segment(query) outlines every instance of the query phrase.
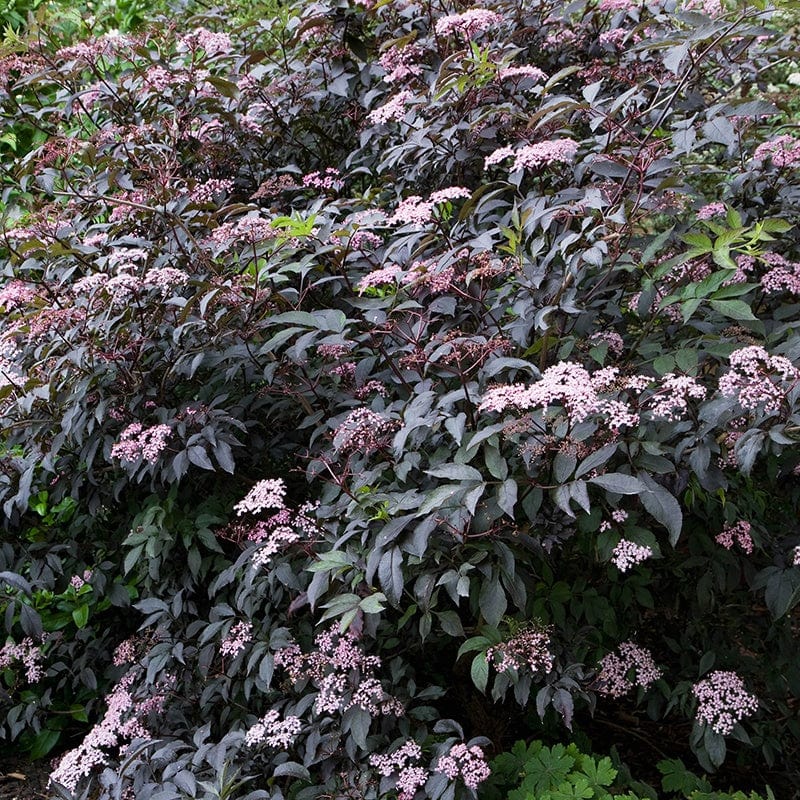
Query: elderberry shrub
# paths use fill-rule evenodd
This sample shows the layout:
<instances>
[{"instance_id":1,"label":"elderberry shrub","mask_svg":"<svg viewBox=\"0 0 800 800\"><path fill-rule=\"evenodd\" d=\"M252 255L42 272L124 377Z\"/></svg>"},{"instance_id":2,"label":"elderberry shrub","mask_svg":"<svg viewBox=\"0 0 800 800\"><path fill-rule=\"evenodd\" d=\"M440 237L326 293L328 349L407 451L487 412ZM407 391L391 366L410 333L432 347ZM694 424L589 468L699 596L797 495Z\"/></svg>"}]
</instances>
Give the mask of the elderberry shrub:
<instances>
[{"instance_id":1,"label":"elderberry shrub","mask_svg":"<svg viewBox=\"0 0 800 800\"><path fill-rule=\"evenodd\" d=\"M459 3L325 1L228 30L222 13L59 46L40 35L0 61L3 113L47 137L6 174L0 333L0 489L5 527L0 576L8 639L0 657L12 709L4 734L33 736L40 750L54 745L65 710L89 726L73 736L52 777L60 794L178 798L208 792L256 797L462 798L480 793L490 753L554 729L589 730L598 705L605 719L640 717L645 737L744 779L797 779L800 663L793 631L800 594L798 492L800 254L796 244L800 142L761 90L784 45L762 3L601 0ZM94 574L88 591L71 582L86 569Z\"/></svg>"}]
</instances>

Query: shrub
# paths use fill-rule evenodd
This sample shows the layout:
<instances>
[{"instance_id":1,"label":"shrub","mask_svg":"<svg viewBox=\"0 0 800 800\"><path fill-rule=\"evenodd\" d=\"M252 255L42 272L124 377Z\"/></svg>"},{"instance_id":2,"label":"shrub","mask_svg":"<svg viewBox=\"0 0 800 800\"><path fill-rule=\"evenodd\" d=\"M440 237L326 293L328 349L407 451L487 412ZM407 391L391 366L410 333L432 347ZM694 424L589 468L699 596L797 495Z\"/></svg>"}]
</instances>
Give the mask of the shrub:
<instances>
[{"instance_id":1,"label":"shrub","mask_svg":"<svg viewBox=\"0 0 800 800\"><path fill-rule=\"evenodd\" d=\"M38 37L2 62L4 113L47 138L15 164L4 243L2 411L6 678L17 711L4 733L34 737L41 752L56 741L53 711L91 720L53 774L68 793L96 780L103 797L247 796L472 797L485 779L490 752L554 726L588 727L593 711L636 716L681 754L687 743L708 773L723 764L744 780L796 777L799 676L795 630L800 581L797 518L798 338L795 330L800 256L790 232L797 221L799 145L759 86L783 46L761 4L592 2L519 4L498 0L477 8L410 2L308 4L227 32L221 15L63 46ZM45 676L28 686L20 671L32 646Z\"/></svg>"}]
</instances>

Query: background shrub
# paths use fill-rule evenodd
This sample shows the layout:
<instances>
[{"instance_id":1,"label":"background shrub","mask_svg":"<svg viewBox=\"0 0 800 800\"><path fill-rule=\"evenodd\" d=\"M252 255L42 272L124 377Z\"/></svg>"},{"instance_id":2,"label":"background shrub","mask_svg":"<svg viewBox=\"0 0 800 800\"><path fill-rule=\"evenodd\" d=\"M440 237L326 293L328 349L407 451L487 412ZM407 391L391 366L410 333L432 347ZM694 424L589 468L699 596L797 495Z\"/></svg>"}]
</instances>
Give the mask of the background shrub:
<instances>
[{"instance_id":1,"label":"background shrub","mask_svg":"<svg viewBox=\"0 0 800 800\"><path fill-rule=\"evenodd\" d=\"M5 183L0 495L4 511L5 733L38 753L69 746L53 776L65 794L150 797L470 797L486 783L488 758L518 741L638 726L640 741L726 774L748 788L796 780L798 665L795 630L800 581L797 519L798 339L795 328L800 260L794 239L800 145L786 116L763 92L786 47L762 4L585 2L517 4L503 0L475 7L408 3L309 3L231 28L223 13L70 43L37 32L4 57L2 103L17 129L32 131Z\"/></svg>"}]
</instances>

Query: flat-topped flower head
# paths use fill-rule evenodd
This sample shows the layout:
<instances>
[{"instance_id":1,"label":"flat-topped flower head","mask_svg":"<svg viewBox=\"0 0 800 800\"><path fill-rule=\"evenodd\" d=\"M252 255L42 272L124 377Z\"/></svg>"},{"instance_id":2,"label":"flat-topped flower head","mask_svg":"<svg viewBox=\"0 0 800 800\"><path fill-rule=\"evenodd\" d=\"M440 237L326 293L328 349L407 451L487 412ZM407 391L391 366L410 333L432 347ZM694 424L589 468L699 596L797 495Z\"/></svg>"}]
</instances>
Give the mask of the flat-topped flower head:
<instances>
[{"instance_id":1,"label":"flat-topped flower head","mask_svg":"<svg viewBox=\"0 0 800 800\"><path fill-rule=\"evenodd\" d=\"M714 671L691 688L699 703L696 715L697 722L709 726L717 733L724 736L731 733L735 725L745 718L753 715L758 709L758 700L756 696L747 692L741 678L734 671Z\"/></svg>"}]
</instances>

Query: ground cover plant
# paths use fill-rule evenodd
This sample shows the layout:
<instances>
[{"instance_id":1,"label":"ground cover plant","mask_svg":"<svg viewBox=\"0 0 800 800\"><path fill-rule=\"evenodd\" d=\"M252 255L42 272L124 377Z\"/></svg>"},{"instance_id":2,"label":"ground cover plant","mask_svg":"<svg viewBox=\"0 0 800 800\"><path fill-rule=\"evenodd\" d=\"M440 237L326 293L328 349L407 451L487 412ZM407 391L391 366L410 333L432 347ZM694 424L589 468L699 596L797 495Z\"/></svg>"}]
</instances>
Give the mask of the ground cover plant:
<instances>
[{"instance_id":1,"label":"ground cover plant","mask_svg":"<svg viewBox=\"0 0 800 800\"><path fill-rule=\"evenodd\" d=\"M497 0L480 4L325 0L231 27L224 12L74 42L40 29L7 45L0 67L3 116L33 134L3 176L0 499L5 520L0 565L4 735L39 757L55 753L53 797L462 798L545 791L555 797L769 796L768 783L787 798L798 779L800 541L798 495L800 253L797 248L800 142L786 109L764 97L771 73L793 55L763 3ZM609 730L636 740L662 773L606 752Z\"/></svg>"}]
</instances>

